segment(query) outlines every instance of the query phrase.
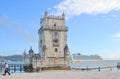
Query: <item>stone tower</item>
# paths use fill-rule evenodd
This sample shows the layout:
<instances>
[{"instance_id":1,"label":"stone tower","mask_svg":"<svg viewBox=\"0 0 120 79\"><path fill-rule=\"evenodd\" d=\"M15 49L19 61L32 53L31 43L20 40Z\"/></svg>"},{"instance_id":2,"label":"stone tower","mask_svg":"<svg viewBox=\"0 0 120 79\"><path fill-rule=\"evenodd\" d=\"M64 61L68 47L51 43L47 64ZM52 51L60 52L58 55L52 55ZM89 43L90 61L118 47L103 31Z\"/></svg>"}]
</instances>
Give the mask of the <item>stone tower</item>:
<instances>
[{"instance_id":1,"label":"stone tower","mask_svg":"<svg viewBox=\"0 0 120 79\"><path fill-rule=\"evenodd\" d=\"M57 68L68 69L69 67L69 60L70 54L69 49L67 43L67 33L68 29L65 25L65 17L64 13L60 16L49 15L47 11L46 11L43 17L41 17L40 22L41 26L39 30L38 29L39 39L39 53L41 57L42 63L42 67L45 68Z\"/></svg>"}]
</instances>

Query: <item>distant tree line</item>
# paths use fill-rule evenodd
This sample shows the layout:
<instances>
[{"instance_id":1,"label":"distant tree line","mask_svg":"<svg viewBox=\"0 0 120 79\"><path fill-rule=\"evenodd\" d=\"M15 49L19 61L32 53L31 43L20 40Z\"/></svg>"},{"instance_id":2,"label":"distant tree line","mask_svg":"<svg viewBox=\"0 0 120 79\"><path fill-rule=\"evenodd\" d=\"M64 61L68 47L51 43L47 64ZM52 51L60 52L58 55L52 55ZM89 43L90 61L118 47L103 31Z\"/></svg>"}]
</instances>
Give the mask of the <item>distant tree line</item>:
<instances>
[{"instance_id":1,"label":"distant tree line","mask_svg":"<svg viewBox=\"0 0 120 79\"><path fill-rule=\"evenodd\" d=\"M23 61L23 55L14 55L10 56L0 56L0 61L6 61L4 60L13 61Z\"/></svg>"}]
</instances>

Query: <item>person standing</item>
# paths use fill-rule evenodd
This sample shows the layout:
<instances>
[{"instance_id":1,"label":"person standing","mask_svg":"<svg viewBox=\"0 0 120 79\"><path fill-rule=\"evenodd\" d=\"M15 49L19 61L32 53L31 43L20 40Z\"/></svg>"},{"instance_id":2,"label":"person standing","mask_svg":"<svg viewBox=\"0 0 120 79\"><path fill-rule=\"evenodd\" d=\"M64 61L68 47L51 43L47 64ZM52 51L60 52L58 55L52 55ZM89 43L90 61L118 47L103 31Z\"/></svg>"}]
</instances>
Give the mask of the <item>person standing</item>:
<instances>
[{"instance_id":1,"label":"person standing","mask_svg":"<svg viewBox=\"0 0 120 79\"><path fill-rule=\"evenodd\" d=\"M10 71L8 63L5 63L4 69L5 67L4 74L2 75L6 75L7 72L10 76L10 72L8 71Z\"/></svg>"}]
</instances>

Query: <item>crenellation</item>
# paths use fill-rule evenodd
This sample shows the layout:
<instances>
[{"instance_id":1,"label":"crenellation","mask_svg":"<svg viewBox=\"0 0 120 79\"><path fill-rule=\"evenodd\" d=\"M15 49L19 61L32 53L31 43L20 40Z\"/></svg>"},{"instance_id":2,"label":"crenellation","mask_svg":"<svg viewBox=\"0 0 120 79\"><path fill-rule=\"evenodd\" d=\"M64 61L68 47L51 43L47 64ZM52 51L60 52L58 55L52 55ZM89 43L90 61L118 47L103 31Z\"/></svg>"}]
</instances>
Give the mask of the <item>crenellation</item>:
<instances>
[{"instance_id":1,"label":"crenellation","mask_svg":"<svg viewBox=\"0 0 120 79\"><path fill-rule=\"evenodd\" d=\"M58 16L50 15L46 18L51 19L60 20L64 20L64 17L62 16Z\"/></svg>"},{"instance_id":2,"label":"crenellation","mask_svg":"<svg viewBox=\"0 0 120 79\"><path fill-rule=\"evenodd\" d=\"M68 31L68 27L57 27L57 28L46 26L48 27L44 27L43 30L49 30L62 31Z\"/></svg>"}]
</instances>

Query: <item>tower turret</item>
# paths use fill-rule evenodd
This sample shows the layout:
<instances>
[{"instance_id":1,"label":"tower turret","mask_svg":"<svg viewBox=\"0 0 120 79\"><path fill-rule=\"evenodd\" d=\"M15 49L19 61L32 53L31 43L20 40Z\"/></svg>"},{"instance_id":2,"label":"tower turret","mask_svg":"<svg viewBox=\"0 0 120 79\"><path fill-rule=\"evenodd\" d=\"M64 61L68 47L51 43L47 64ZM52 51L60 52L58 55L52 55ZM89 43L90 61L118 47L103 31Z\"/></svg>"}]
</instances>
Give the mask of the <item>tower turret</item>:
<instances>
[{"instance_id":1,"label":"tower turret","mask_svg":"<svg viewBox=\"0 0 120 79\"><path fill-rule=\"evenodd\" d=\"M45 11L45 17L48 17L48 11Z\"/></svg>"},{"instance_id":2,"label":"tower turret","mask_svg":"<svg viewBox=\"0 0 120 79\"><path fill-rule=\"evenodd\" d=\"M31 46L29 52L30 63L31 65L33 61L34 51L32 49L32 48Z\"/></svg>"},{"instance_id":3,"label":"tower turret","mask_svg":"<svg viewBox=\"0 0 120 79\"><path fill-rule=\"evenodd\" d=\"M63 12L62 16L65 20L65 14Z\"/></svg>"}]
</instances>

